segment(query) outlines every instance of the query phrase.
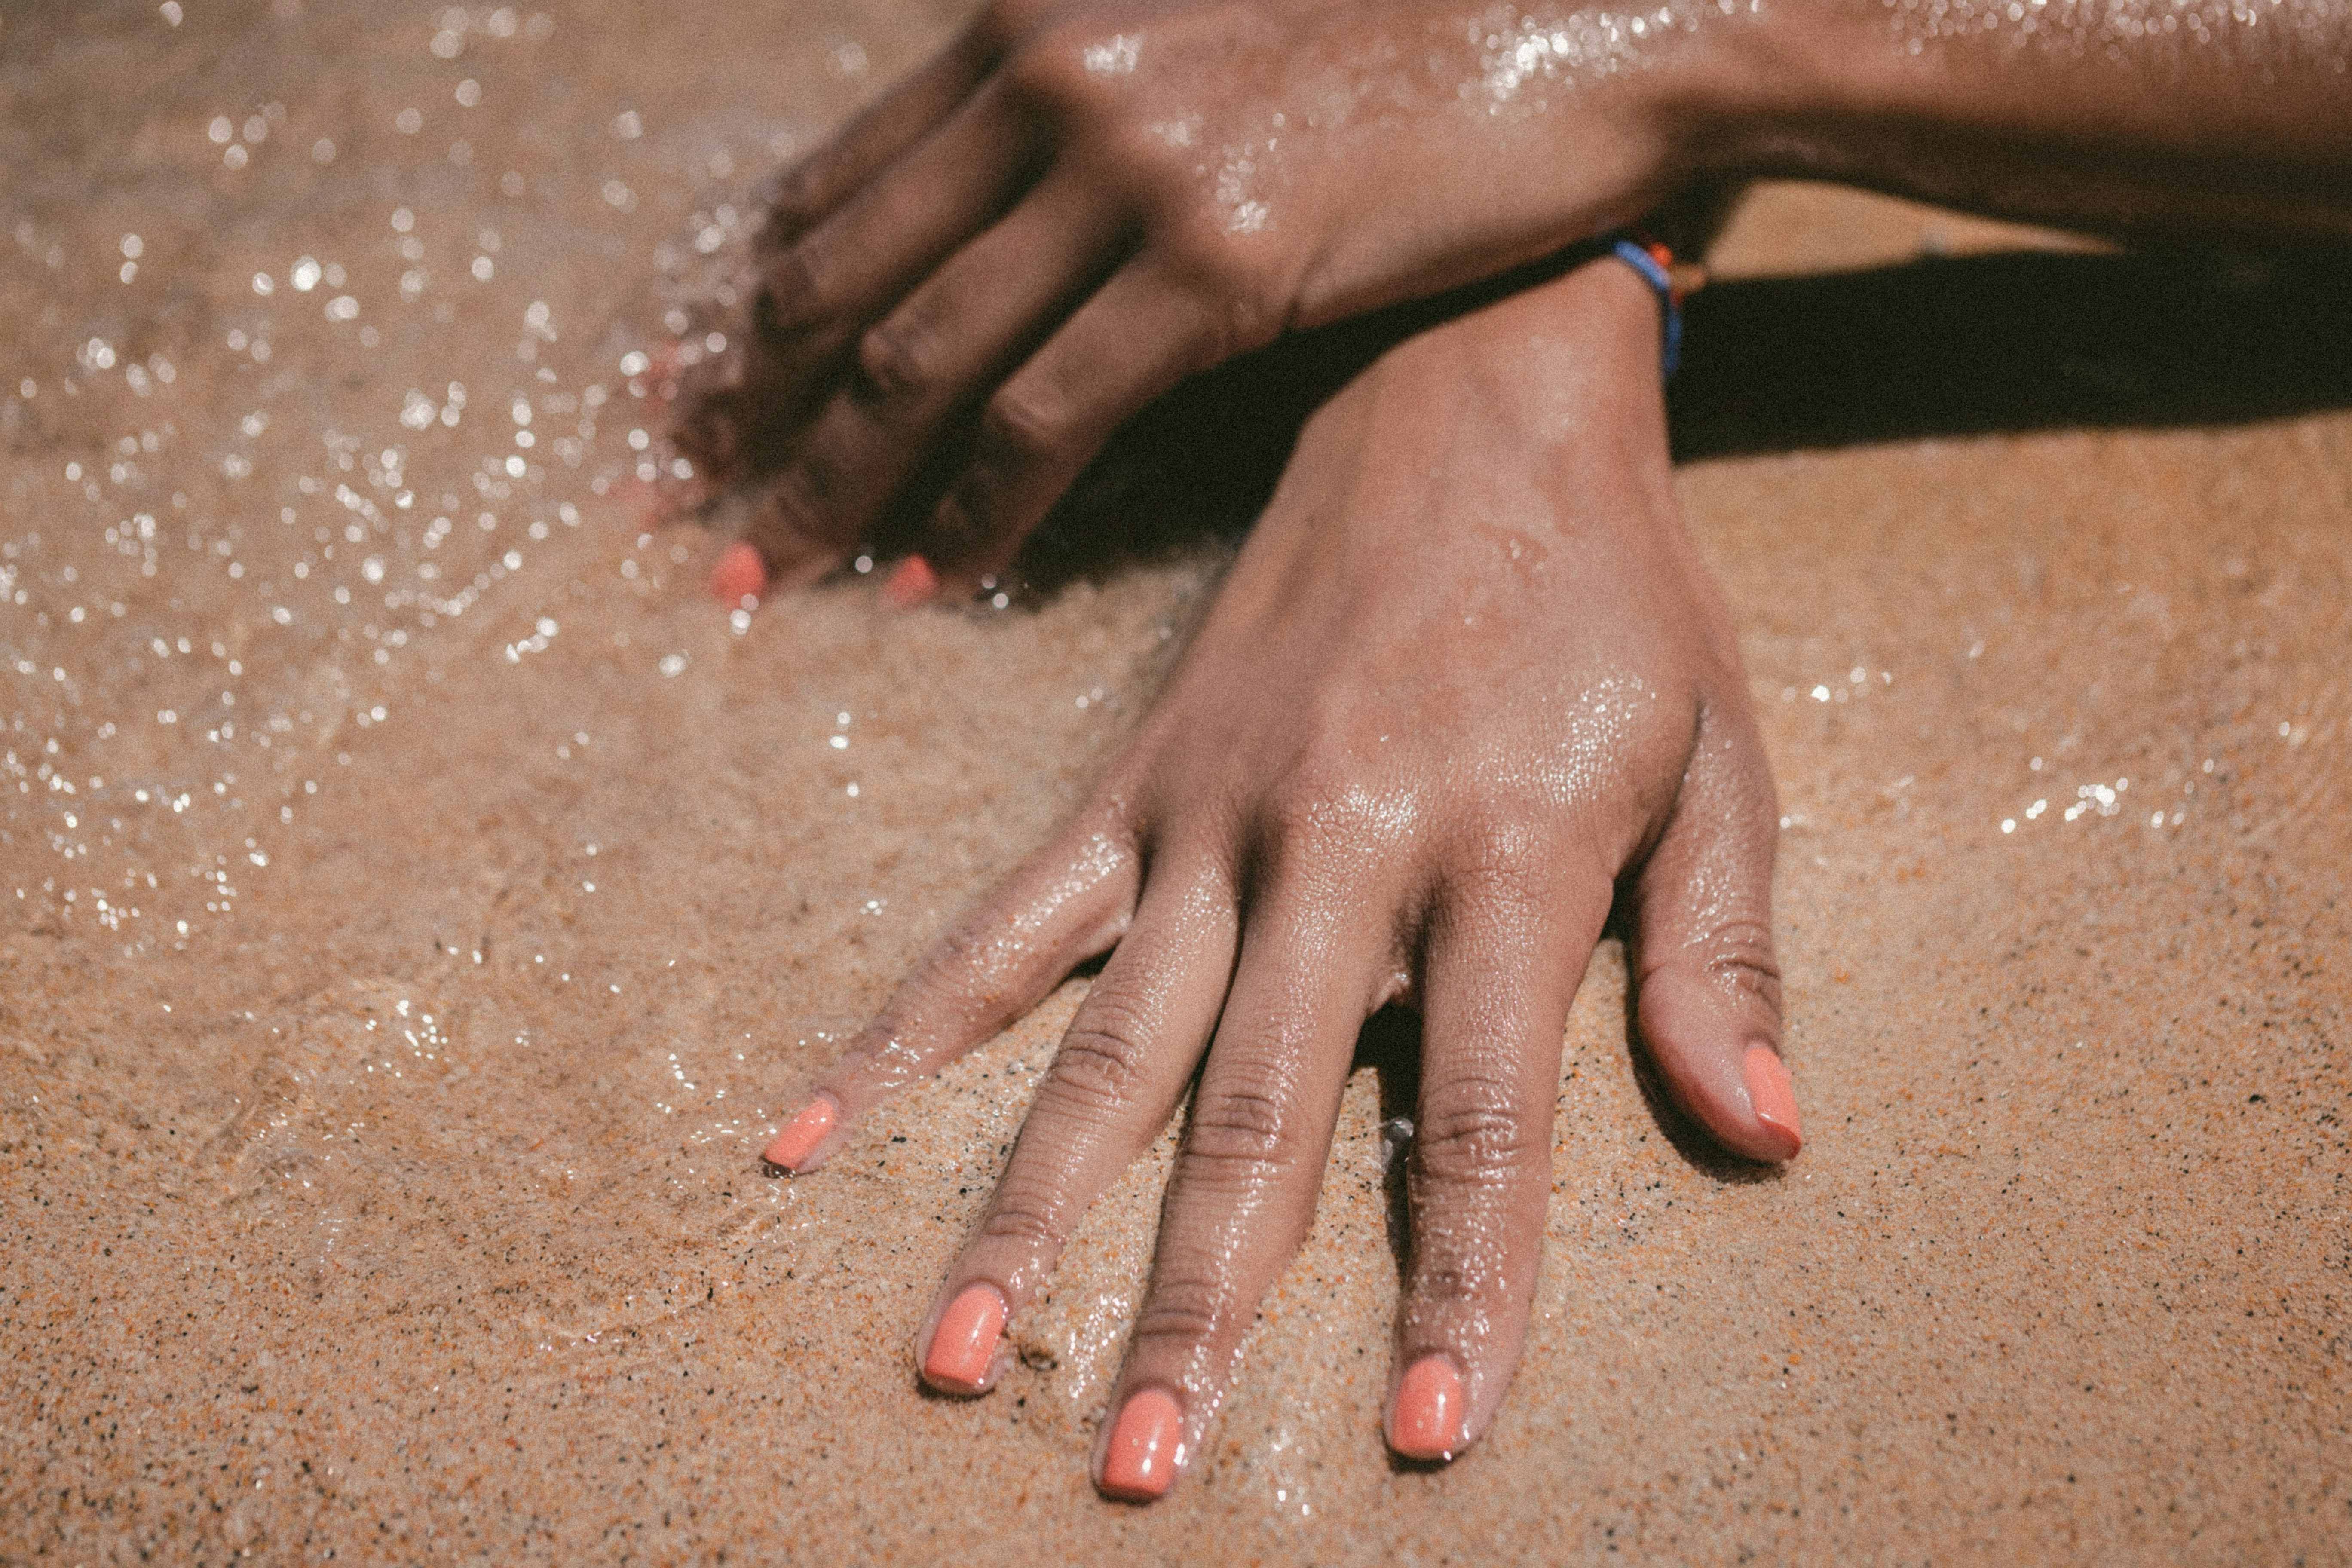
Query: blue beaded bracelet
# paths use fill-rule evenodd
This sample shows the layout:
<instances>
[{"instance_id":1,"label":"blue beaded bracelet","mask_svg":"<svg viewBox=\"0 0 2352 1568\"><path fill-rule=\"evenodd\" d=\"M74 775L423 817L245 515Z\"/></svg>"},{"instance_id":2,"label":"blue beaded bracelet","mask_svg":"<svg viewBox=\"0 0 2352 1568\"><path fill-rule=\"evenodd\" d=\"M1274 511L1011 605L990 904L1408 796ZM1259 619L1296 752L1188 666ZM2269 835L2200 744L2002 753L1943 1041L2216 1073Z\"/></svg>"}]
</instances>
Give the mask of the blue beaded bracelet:
<instances>
[{"instance_id":1,"label":"blue beaded bracelet","mask_svg":"<svg viewBox=\"0 0 2352 1568\"><path fill-rule=\"evenodd\" d=\"M1679 367L1683 331L1680 289L1676 287L1670 270L1672 254L1664 245L1654 242L1647 244L1627 234L1613 236L1609 242L1613 254L1635 270L1658 296L1663 314L1662 374L1670 379Z\"/></svg>"}]
</instances>

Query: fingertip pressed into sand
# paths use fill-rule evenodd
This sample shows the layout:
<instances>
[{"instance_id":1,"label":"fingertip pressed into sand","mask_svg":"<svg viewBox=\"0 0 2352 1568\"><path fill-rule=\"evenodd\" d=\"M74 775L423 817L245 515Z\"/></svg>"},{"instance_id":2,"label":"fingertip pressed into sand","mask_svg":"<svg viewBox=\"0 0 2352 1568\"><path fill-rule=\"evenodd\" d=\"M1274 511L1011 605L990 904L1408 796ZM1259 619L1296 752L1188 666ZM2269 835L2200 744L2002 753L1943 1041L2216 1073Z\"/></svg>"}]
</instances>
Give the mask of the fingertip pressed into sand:
<instances>
[{"instance_id":1,"label":"fingertip pressed into sand","mask_svg":"<svg viewBox=\"0 0 2352 1568\"><path fill-rule=\"evenodd\" d=\"M1412 1364L1400 1382L1391 1421L1391 1446L1402 1457L1421 1460L1450 1460L1462 1447L1464 1389L1460 1373L1446 1355L1427 1355Z\"/></svg>"},{"instance_id":2,"label":"fingertip pressed into sand","mask_svg":"<svg viewBox=\"0 0 2352 1568\"><path fill-rule=\"evenodd\" d=\"M767 1148L764 1156L768 1163L797 1173L804 1164L818 1145L832 1130L838 1119L838 1109L829 1096L820 1095L815 1097L779 1131Z\"/></svg>"},{"instance_id":3,"label":"fingertip pressed into sand","mask_svg":"<svg viewBox=\"0 0 2352 1568\"><path fill-rule=\"evenodd\" d=\"M1127 1501L1157 1500L1170 1489L1181 1457L1182 1410L1173 1396L1161 1389L1145 1388L1130 1396L1119 1413L1104 1457L1100 1489L1108 1495Z\"/></svg>"},{"instance_id":4,"label":"fingertip pressed into sand","mask_svg":"<svg viewBox=\"0 0 2352 1568\"><path fill-rule=\"evenodd\" d=\"M936 1387L961 1394L983 1393L1008 1315L1004 1300L993 1286L977 1281L960 1292L942 1314L922 1363L925 1379Z\"/></svg>"},{"instance_id":5,"label":"fingertip pressed into sand","mask_svg":"<svg viewBox=\"0 0 2352 1568\"><path fill-rule=\"evenodd\" d=\"M883 595L892 607L902 611L915 608L929 601L937 593L939 583L937 572L922 555L910 555L900 562L883 584Z\"/></svg>"},{"instance_id":6,"label":"fingertip pressed into sand","mask_svg":"<svg viewBox=\"0 0 2352 1568\"><path fill-rule=\"evenodd\" d=\"M1768 1131L1785 1141L1785 1151L1776 1156L1781 1160L1791 1158L1801 1150L1802 1142L1791 1076L1777 1051L1760 1043L1748 1046L1743 1063L1743 1074L1757 1119Z\"/></svg>"},{"instance_id":7,"label":"fingertip pressed into sand","mask_svg":"<svg viewBox=\"0 0 2352 1568\"><path fill-rule=\"evenodd\" d=\"M717 559L707 583L710 595L730 609L746 607L744 600L755 601L763 595L768 582L764 563L756 547L742 540L730 543Z\"/></svg>"}]
</instances>

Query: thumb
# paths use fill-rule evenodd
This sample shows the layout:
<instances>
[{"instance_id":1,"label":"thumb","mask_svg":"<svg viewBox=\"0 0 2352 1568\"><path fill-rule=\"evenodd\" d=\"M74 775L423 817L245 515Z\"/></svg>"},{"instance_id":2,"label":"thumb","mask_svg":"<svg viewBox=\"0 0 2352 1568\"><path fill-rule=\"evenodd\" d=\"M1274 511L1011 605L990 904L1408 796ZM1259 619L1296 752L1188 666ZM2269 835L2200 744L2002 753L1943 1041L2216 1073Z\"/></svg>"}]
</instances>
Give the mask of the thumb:
<instances>
[{"instance_id":1,"label":"thumb","mask_svg":"<svg viewBox=\"0 0 2352 1568\"><path fill-rule=\"evenodd\" d=\"M1633 935L1638 1032L1676 1103L1729 1150L1755 1160L1779 1162L1793 1157L1802 1143L1791 1079L1781 1057L1780 978L1772 946L1769 896L1779 817L1770 772L1752 717L1743 702L1706 710L1673 816L1635 881Z\"/></svg>"}]
</instances>

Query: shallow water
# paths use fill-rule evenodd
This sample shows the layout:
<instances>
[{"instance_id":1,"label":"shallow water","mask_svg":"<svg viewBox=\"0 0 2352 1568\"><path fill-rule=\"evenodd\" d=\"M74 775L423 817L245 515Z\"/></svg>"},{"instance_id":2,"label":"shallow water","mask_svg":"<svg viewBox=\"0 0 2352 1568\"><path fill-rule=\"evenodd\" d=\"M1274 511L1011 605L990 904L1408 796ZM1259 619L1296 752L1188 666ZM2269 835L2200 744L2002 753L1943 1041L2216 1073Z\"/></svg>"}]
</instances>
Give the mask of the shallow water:
<instances>
[{"instance_id":1,"label":"shallow water","mask_svg":"<svg viewBox=\"0 0 2352 1568\"><path fill-rule=\"evenodd\" d=\"M1683 1555L2008 1561L2036 1552L2319 1561L2346 1530L2347 1153L2346 695L2352 420L2328 412L2249 428L2002 436L1713 462L1683 470L1682 497L1739 614L1785 801L1780 926L1809 1150L1785 1175L1728 1168L1658 1118L1628 1060L1618 951L1603 948L1570 1028L1548 1264L1528 1365L1491 1439L1444 1474L1391 1468L1376 1433L1394 1283L1375 1073L1357 1076L1314 1237L1274 1299L1204 1459L1167 1504L1141 1512L1098 1502L1083 1463L1149 1245L1163 1147L1104 1203L1017 1337L1024 1363L985 1402L922 1396L906 1348L1082 984L876 1121L820 1179L769 1179L755 1157L789 1096L960 904L1047 832L1141 709L1214 577L1213 555L1115 573L1009 614L887 616L857 575L733 624L698 593L708 540L641 529L646 351L681 329L750 219L755 179L939 38L952 7L184 4L0 8L0 429L10 457L0 530L0 1200L8 1209L0 1297L0 1557L100 1560L1069 1556L1334 1562ZM1729 273L2031 241L1890 205L1784 190L1748 210L1724 246Z\"/></svg>"}]
</instances>

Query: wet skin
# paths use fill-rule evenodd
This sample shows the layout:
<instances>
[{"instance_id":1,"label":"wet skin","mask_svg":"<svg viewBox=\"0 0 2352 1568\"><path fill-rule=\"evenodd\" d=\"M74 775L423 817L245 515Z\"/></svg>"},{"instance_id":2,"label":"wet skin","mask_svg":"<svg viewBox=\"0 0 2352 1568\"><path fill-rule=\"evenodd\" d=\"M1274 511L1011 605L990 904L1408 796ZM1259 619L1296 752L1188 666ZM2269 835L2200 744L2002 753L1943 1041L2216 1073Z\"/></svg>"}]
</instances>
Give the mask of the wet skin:
<instances>
[{"instance_id":1,"label":"wet skin","mask_svg":"<svg viewBox=\"0 0 2352 1568\"><path fill-rule=\"evenodd\" d=\"M942 939L774 1142L770 1158L803 1173L820 1168L869 1109L990 1037L1090 956L1109 953L1049 1069L979 1228L943 1281L918 1356L935 1387L985 1393L1008 1358L1003 1319L1030 1302L1088 1206L1189 1100L1150 1282L1113 1399L1096 1478L1113 1496L1156 1496L1200 1439L1233 1378L1260 1299L1299 1246L1312 1216L1360 1026L1384 1003L1406 1000L1425 1021L1408 1178L1412 1243L1394 1336L1389 1437L1423 1458L1455 1454L1493 1421L1521 1352L1551 1184L1553 1122L1565 1016L1614 901L1627 913L1643 1041L1675 1101L1727 1148L1761 1162L1793 1156L1800 1142L1784 1068L1769 913L1777 808L1727 612L1678 519L1665 446L1655 300L1627 267L1604 260L1410 340L1377 362L1313 416L1278 489L1151 714L1072 823ZM1130 1438L1165 1415L1156 1464L1137 1474Z\"/></svg>"},{"instance_id":2,"label":"wet skin","mask_svg":"<svg viewBox=\"0 0 2352 1568\"><path fill-rule=\"evenodd\" d=\"M747 482L761 497L729 585L791 586L835 567L942 447L952 477L918 542L929 567L899 579L900 598L963 592L1006 569L1021 542L1120 422L1188 374L1304 327L1493 274L1636 216L1692 174L1796 174L1853 180L1956 205L2115 229L2280 232L2352 240L2351 0L2280 0L2233 17L2222 0L2056 0L2019 9L1979 0L1675 0L1641 11L1443 0L996 0L947 51L787 175L752 262L753 323L730 323L729 353L688 372L671 438L697 469L687 504Z\"/></svg>"},{"instance_id":3,"label":"wet skin","mask_svg":"<svg viewBox=\"0 0 2352 1568\"><path fill-rule=\"evenodd\" d=\"M1002 1366L1004 1321L1031 1299L1085 1208L1192 1095L1150 1288L1095 1463L1112 1496L1162 1494L1214 1415L1256 1305L1309 1223L1355 1033L1376 1006L1404 998L1423 1013L1425 1064L1410 1177L1414 1236L1385 1414L1391 1444L1415 1458L1454 1454L1491 1424L1522 1342L1549 1183L1550 1117L1562 1019L1613 895L1630 913L1641 1034L1672 1096L1728 1149L1764 1161L1797 1152L1768 928L1773 801L1724 613L1675 519L1659 404L1654 304L1622 268L1602 262L1396 349L1321 411L1161 702L1076 823L948 936L770 1148L778 1164L816 1170L868 1108L996 1032L1087 957L1111 953L1040 1093L980 1232L942 1286L919 1357L936 1387L983 1394ZM755 329L686 384L674 436L708 486L751 482L764 499L725 581L749 594L829 571L942 443L961 466L895 598L965 589L998 570L1118 422L1185 375L1287 331L1489 274L1635 213L1691 172L1818 173L2006 213L2115 227L2352 237L2352 109L2339 65L2352 41L2347 0L2297 0L2168 32L2135 0L2005 11L1847 4L1666 7L1671 25L1629 43L1592 10L1549 16L1386 2L1044 6L990 7L964 38L792 175L759 249Z\"/></svg>"}]
</instances>

